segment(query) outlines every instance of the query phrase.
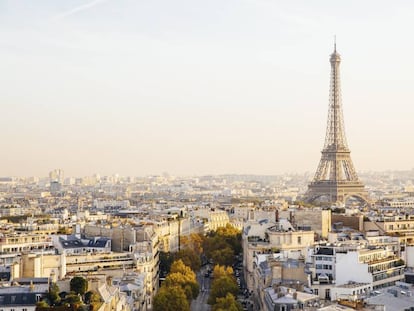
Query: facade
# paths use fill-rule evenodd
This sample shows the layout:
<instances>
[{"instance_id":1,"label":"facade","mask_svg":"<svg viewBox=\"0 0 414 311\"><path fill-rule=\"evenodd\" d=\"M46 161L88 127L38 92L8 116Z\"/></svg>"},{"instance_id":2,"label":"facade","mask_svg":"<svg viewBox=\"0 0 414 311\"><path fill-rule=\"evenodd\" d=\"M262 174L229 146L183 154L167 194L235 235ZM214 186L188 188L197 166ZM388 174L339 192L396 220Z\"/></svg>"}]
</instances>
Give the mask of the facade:
<instances>
[{"instance_id":1,"label":"facade","mask_svg":"<svg viewBox=\"0 0 414 311\"><path fill-rule=\"evenodd\" d=\"M307 248L313 246L314 242L314 231L295 230L286 219L280 219L278 223L267 220L256 221L252 220L246 223L242 234L243 254L243 264L245 271L247 286L251 291L254 287L253 279L255 256L262 254L280 253L285 259L305 259L307 252Z\"/></svg>"},{"instance_id":2,"label":"facade","mask_svg":"<svg viewBox=\"0 0 414 311\"><path fill-rule=\"evenodd\" d=\"M3 234L0 238L0 264L3 265L8 266L12 265L16 257L17 256L24 252L29 253L49 254L48 253L54 254L55 251L52 239L49 235L44 234L40 234L28 233L24 232L22 233L17 233Z\"/></svg>"},{"instance_id":3,"label":"facade","mask_svg":"<svg viewBox=\"0 0 414 311\"><path fill-rule=\"evenodd\" d=\"M390 216L382 216L372 220L364 222L364 231L374 230L378 230L380 234L391 236L397 238L401 245L414 245L414 215L394 215Z\"/></svg>"},{"instance_id":4,"label":"facade","mask_svg":"<svg viewBox=\"0 0 414 311\"><path fill-rule=\"evenodd\" d=\"M121 292L126 293L127 301L130 307L131 311L144 311L148 310L147 305L147 296L145 282L146 274L130 273L124 275L118 280L113 280L113 284L117 286Z\"/></svg>"},{"instance_id":5,"label":"facade","mask_svg":"<svg viewBox=\"0 0 414 311\"><path fill-rule=\"evenodd\" d=\"M8 286L0 287L0 310L7 311L35 311L37 302L47 295L49 289L48 284L38 284L34 285L16 286Z\"/></svg>"},{"instance_id":6,"label":"facade","mask_svg":"<svg viewBox=\"0 0 414 311\"><path fill-rule=\"evenodd\" d=\"M307 270L309 274L309 285L312 289L313 293L324 299L337 299L332 296L332 288L338 286L344 286L351 284L364 284L364 293L380 288L393 285L397 282L404 279L405 262L393 253L393 251L382 248L372 248L344 247L340 246L334 247L321 247L317 246L311 253Z\"/></svg>"}]
</instances>

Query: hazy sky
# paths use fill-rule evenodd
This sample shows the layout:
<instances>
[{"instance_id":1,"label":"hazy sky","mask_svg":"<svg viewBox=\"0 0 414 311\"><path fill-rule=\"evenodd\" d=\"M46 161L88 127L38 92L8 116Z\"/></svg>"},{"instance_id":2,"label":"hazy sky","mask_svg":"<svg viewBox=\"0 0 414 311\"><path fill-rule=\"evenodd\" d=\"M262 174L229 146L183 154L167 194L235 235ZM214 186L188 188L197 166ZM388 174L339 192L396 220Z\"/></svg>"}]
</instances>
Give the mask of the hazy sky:
<instances>
[{"instance_id":1,"label":"hazy sky","mask_svg":"<svg viewBox=\"0 0 414 311\"><path fill-rule=\"evenodd\" d=\"M0 0L0 130L1 134L0 175L44 176L53 168L63 168L67 176L89 175L93 173L131 175L157 174L166 171L172 174L254 173L315 172L323 145L327 118L330 65L329 56L333 49L333 38L336 33L338 50L342 57L341 73L345 126L352 157L357 170L410 169L414 167L414 40L414 1L352 0L348 1L206 0Z\"/></svg>"}]
</instances>

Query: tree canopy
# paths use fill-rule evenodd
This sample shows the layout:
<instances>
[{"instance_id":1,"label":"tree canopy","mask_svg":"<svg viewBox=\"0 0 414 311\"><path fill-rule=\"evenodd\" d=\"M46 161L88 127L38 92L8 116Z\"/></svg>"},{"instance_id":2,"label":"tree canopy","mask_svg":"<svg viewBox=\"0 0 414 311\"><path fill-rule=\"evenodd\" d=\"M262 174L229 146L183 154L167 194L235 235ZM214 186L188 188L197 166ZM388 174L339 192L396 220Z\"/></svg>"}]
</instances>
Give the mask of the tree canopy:
<instances>
[{"instance_id":1,"label":"tree canopy","mask_svg":"<svg viewBox=\"0 0 414 311\"><path fill-rule=\"evenodd\" d=\"M239 290L238 286L236 282L233 277L225 275L213 280L208 301L209 304L215 304L217 298L222 298L226 297L228 293L230 293L234 296L236 296Z\"/></svg>"},{"instance_id":2,"label":"tree canopy","mask_svg":"<svg viewBox=\"0 0 414 311\"><path fill-rule=\"evenodd\" d=\"M232 265L234 261L234 256L238 254L242 251L241 240L241 232L237 229L228 224L226 227L220 227L215 231L211 232L208 237L204 241L203 246L205 254L208 258L212 259L215 263L223 265Z\"/></svg>"},{"instance_id":3,"label":"tree canopy","mask_svg":"<svg viewBox=\"0 0 414 311\"><path fill-rule=\"evenodd\" d=\"M88 285L87 281L83 277L77 276L76 276L72 278L70 282L70 290L74 292L83 296L87 290L88 289Z\"/></svg>"},{"instance_id":4,"label":"tree canopy","mask_svg":"<svg viewBox=\"0 0 414 311\"><path fill-rule=\"evenodd\" d=\"M216 280L217 279L224 276L231 277L233 277L233 268L228 266L215 265L213 269L213 276Z\"/></svg>"},{"instance_id":5,"label":"tree canopy","mask_svg":"<svg viewBox=\"0 0 414 311\"><path fill-rule=\"evenodd\" d=\"M243 309L241 305L230 292L225 297L216 299L216 303L212 306L212 311L242 311Z\"/></svg>"},{"instance_id":6,"label":"tree canopy","mask_svg":"<svg viewBox=\"0 0 414 311\"><path fill-rule=\"evenodd\" d=\"M186 298L188 303L193 299L197 298L199 291L199 285L196 279L196 275L192 269L184 264L182 260L177 260L172 263L170 271L162 285L161 289L166 290L177 287L181 288ZM157 298L161 301L166 297L162 298ZM159 291L155 297L157 297L161 291Z\"/></svg>"},{"instance_id":7,"label":"tree canopy","mask_svg":"<svg viewBox=\"0 0 414 311\"><path fill-rule=\"evenodd\" d=\"M179 286L169 286L171 287L162 286L154 298L153 309L155 311L189 311L190 309L189 303L187 299L186 295L183 289Z\"/></svg>"},{"instance_id":8,"label":"tree canopy","mask_svg":"<svg viewBox=\"0 0 414 311\"><path fill-rule=\"evenodd\" d=\"M193 271L197 271L200 270L201 265L200 254L196 253L194 250L187 248L183 249L174 254L175 261L181 259L184 263L186 265L190 267Z\"/></svg>"}]
</instances>

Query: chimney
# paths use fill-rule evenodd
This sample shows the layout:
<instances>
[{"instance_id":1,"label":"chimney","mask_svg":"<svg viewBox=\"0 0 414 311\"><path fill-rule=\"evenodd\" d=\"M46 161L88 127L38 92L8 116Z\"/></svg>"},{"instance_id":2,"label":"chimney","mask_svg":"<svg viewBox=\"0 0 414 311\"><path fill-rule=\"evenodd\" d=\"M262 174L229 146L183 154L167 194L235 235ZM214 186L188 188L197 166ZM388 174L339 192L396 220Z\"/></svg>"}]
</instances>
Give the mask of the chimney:
<instances>
[{"instance_id":1,"label":"chimney","mask_svg":"<svg viewBox=\"0 0 414 311\"><path fill-rule=\"evenodd\" d=\"M108 286L112 286L113 277L111 276L107 276L106 281L106 282Z\"/></svg>"},{"instance_id":2,"label":"chimney","mask_svg":"<svg viewBox=\"0 0 414 311\"><path fill-rule=\"evenodd\" d=\"M294 212L292 211L290 211L289 216L289 220L292 226L295 227L295 221Z\"/></svg>"},{"instance_id":3,"label":"chimney","mask_svg":"<svg viewBox=\"0 0 414 311\"><path fill-rule=\"evenodd\" d=\"M279 212L277 208L275 211L275 222L278 223L279 221Z\"/></svg>"}]
</instances>

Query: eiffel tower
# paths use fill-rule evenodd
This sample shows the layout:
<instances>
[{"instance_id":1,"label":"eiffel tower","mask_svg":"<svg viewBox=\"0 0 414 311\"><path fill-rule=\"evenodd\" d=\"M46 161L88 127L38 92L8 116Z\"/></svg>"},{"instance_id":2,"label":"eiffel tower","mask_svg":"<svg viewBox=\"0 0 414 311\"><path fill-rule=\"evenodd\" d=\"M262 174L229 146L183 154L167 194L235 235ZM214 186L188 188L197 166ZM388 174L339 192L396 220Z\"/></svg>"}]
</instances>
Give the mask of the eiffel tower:
<instances>
[{"instance_id":1,"label":"eiffel tower","mask_svg":"<svg viewBox=\"0 0 414 311\"><path fill-rule=\"evenodd\" d=\"M337 51L335 42L334 51L330 57L331 71L328 120L327 125L325 142L322 152L322 156L315 175L312 182L308 186L308 190L305 196L308 202L312 202L321 197L326 197L330 203L344 203L350 197L354 197L362 201L368 202L368 195L363 183L359 180L350 156L350 151L347 144L345 133L344 122L342 110L340 79L340 66L341 58Z\"/></svg>"}]
</instances>

